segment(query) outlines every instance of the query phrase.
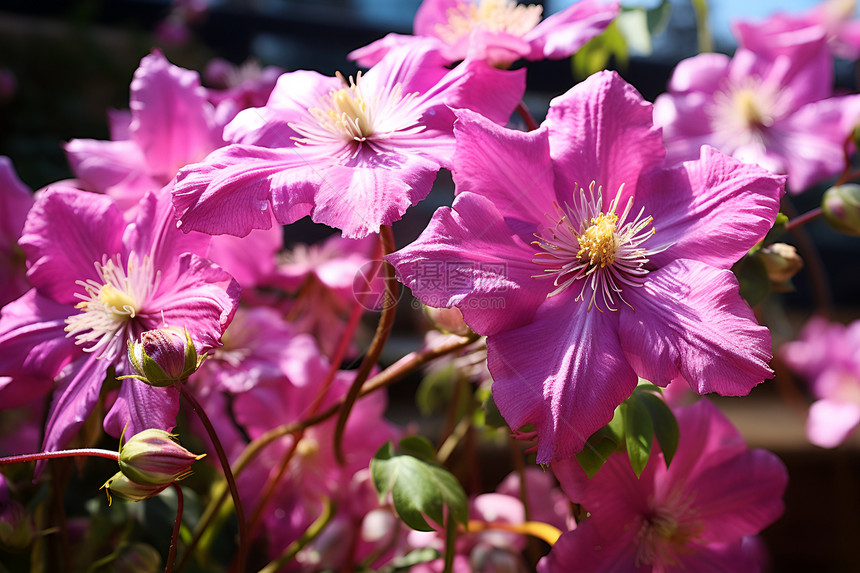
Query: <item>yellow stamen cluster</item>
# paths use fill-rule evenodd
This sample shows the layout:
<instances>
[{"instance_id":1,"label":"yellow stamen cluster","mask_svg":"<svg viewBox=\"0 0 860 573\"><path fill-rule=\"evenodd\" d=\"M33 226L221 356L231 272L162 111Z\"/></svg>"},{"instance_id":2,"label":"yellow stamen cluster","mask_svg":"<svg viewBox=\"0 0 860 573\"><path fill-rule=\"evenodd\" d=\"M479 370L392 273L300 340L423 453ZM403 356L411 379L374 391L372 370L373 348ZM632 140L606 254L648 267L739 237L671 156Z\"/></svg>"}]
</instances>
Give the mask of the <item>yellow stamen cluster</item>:
<instances>
[{"instance_id":1,"label":"yellow stamen cluster","mask_svg":"<svg viewBox=\"0 0 860 573\"><path fill-rule=\"evenodd\" d=\"M438 25L436 31L440 38L450 43L454 43L461 38L468 35L474 28L481 27L492 32L502 32L521 37L531 30L541 21L543 8L539 5L520 5L512 0L482 0L477 4L470 2L461 2L447 12L447 24Z\"/></svg>"},{"instance_id":2,"label":"yellow stamen cluster","mask_svg":"<svg viewBox=\"0 0 860 573\"><path fill-rule=\"evenodd\" d=\"M603 268L613 263L618 247L618 237L616 233L616 224L619 216L611 212L602 214L590 219L590 225L583 234L578 237L578 241L580 248L577 255L581 260L588 260L591 266Z\"/></svg>"}]
</instances>

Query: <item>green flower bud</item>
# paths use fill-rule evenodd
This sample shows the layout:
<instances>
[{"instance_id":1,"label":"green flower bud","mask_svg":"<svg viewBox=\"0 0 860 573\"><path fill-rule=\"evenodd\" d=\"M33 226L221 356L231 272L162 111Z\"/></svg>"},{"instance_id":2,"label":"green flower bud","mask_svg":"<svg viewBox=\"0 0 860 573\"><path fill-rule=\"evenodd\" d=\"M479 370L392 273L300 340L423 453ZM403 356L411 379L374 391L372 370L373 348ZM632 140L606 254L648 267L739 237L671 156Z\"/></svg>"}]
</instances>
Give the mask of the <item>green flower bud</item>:
<instances>
[{"instance_id":1,"label":"green flower bud","mask_svg":"<svg viewBox=\"0 0 860 573\"><path fill-rule=\"evenodd\" d=\"M139 501L153 497L165 489L169 484L159 486L145 485L139 484L132 481L121 472L117 472L115 475L108 479L102 487L107 493L109 504L111 503L113 496L126 501Z\"/></svg>"},{"instance_id":2,"label":"green flower bud","mask_svg":"<svg viewBox=\"0 0 860 573\"><path fill-rule=\"evenodd\" d=\"M0 545L4 550L16 552L22 551L31 545L34 535L34 530L32 521L21 504L11 498L8 485L4 477L0 474Z\"/></svg>"},{"instance_id":3,"label":"green flower bud","mask_svg":"<svg viewBox=\"0 0 860 573\"><path fill-rule=\"evenodd\" d=\"M854 184L845 184L836 187L832 187L825 192L822 202L822 211L827 222L837 231L851 235L860 235L860 185Z\"/></svg>"},{"instance_id":4,"label":"green flower bud","mask_svg":"<svg viewBox=\"0 0 860 573\"><path fill-rule=\"evenodd\" d=\"M119 465L121 472L130 480L138 485L164 487L189 475L193 463L206 455L194 455L174 440L174 435L159 429L148 429L136 434L119 448Z\"/></svg>"},{"instance_id":5,"label":"green flower bud","mask_svg":"<svg viewBox=\"0 0 860 573\"><path fill-rule=\"evenodd\" d=\"M114 560L112 561L110 571L113 573L159 573L164 570L160 553L153 546L139 542L134 542L120 547L117 552Z\"/></svg>"},{"instance_id":6,"label":"green flower bud","mask_svg":"<svg viewBox=\"0 0 860 573\"><path fill-rule=\"evenodd\" d=\"M139 342L130 341L128 347L128 357L141 379L154 386L169 386L185 379L197 370L199 362L196 350L186 328L183 332L173 328L163 328L142 333Z\"/></svg>"},{"instance_id":7,"label":"green flower bud","mask_svg":"<svg viewBox=\"0 0 860 573\"><path fill-rule=\"evenodd\" d=\"M803 269L803 261L793 246L782 243L775 243L761 249L757 254L763 261L769 278L772 284L772 288L780 287L773 289L782 292L782 287L790 287L789 282L799 270Z\"/></svg>"}]
</instances>

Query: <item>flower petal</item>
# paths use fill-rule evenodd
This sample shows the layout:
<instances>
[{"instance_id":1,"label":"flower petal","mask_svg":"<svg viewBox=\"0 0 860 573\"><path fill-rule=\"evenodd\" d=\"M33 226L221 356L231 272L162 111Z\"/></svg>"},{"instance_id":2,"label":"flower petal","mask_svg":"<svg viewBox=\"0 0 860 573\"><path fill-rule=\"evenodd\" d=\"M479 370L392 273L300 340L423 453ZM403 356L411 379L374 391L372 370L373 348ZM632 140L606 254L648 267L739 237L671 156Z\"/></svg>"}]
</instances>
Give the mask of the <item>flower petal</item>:
<instances>
[{"instance_id":1,"label":"flower petal","mask_svg":"<svg viewBox=\"0 0 860 573\"><path fill-rule=\"evenodd\" d=\"M627 309L620 313L620 340L625 353L639 376L664 387L675 378L684 378L697 393L717 392L722 395L746 395L753 387L773 374L768 365L771 358L769 330L758 325L750 308L739 295L737 280L730 271L716 269L695 260L676 260L663 268L650 273L642 287L625 290L624 296L635 310Z\"/></svg>"},{"instance_id":2,"label":"flower petal","mask_svg":"<svg viewBox=\"0 0 860 573\"><path fill-rule=\"evenodd\" d=\"M785 179L754 165L748 165L706 146L701 149L701 156L698 161L685 163L670 169L653 170L643 175L640 181L637 200L654 219L655 234L647 244L671 245L666 251L652 255L650 259L654 266L661 267L678 258L694 259L718 268L728 269L769 231L778 212Z\"/></svg>"},{"instance_id":3,"label":"flower petal","mask_svg":"<svg viewBox=\"0 0 860 573\"><path fill-rule=\"evenodd\" d=\"M494 205L485 197L467 192L458 196L452 209L439 208L427 228L415 242L387 258L395 267L398 279L410 288L424 304L434 307L458 306L463 313L466 321L475 331L486 335L524 324L546 298L550 282L543 288L530 277L540 269L531 261L535 250L513 234Z\"/></svg>"},{"instance_id":4,"label":"flower petal","mask_svg":"<svg viewBox=\"0 0 860 573\"><path fill-rule=\"evenodd\" d=\"M818 446L826 448L832 448L841 444L847 437L860 423L860 405L852 402L845 402L828 399L823 399L817 401L810 406L806 427L807 436L810 442Z\"/></svg>"},{"instance_id":5,"label":"flower petal","mask_svg":"<svg viewBox=\"0 0 860 573\"><path fill-rule=\"evenodd\" d=\"M104 428L107 433L118 438L125 432L125 436L132 436L144 430L152 428L170 431L176 426L176 419L179 409L179 392L176 388L170 387L158 388L136 379L124 379L118 397L104 419Z\"/></svg>"},{"instance_id":6,"label":"flower petal","mask_svg":"<svg viewBox=\"0 0 860 573\"><path fill-rule=\"evenodd\" d=\"M62 303L73 304L79 302L73 294L80 289L76 284L77 280L98 279L94 263L102 261L103 256L111 257L122 252L121 234L125 226L123 215L109 197L58 186L49 188L39 197L28 216L20 242L30 265L28 277L31 282L42 294Z\"/></svg>"},{"instance_id":7,"label":"flower petal","mask_svg":"<svg viewBox=\"0 0 860 573\"><path fill-rule=\"evenodd\" d=\"M659 128L654 127L652 119L652 104L644 100L638 92L615 72L604 71L595 74L552 101L544 125L549 127L549 142L555 166L556 187L559 203L569 202L575 183L586 189L592 181L604 188L604 192L612 198L623 184L626 194L619 203L623 206L628 195L635 194L640 173L663 162L665 150Z\"/></svg>"},{"instance_id":8,"label":"flower petal","mask_svg":"<svg viewBox=\"0 0 860 573\"><path fill-rule=\"evenodd\" d=\"M615 313L587 312L585 303L575 302L569 297L558 297L543 304L532 322L521 328L506 331L488 337L488 365L494 379L493 394L496 404L510 426L516 430L527 424L533 424L538 434L537 463L544 463L573 456L581 450L588 437L611 420L615 408L630 395L638 379L624 357L617 335L618 318Z\"/></svg>"},{"instance_id":9,"label":"flower petal","mask_svg":"<svg viewBox=\"0 0 860 573\"><path fill-rule=\"evenodd\" d=\"M308 164L295 149L273 150L258 147L232 145L212 153L204 163L190 165L179 171L173 190L173 201L178 220L177 224L183 231L194 230L210 234L230 234L245 237L252 229L271 229L273 213L279 223L289 224L310 213L314 183L296 175L304 169L290 169L300 166L305 168Z\"/></svg>"}]
</instances>

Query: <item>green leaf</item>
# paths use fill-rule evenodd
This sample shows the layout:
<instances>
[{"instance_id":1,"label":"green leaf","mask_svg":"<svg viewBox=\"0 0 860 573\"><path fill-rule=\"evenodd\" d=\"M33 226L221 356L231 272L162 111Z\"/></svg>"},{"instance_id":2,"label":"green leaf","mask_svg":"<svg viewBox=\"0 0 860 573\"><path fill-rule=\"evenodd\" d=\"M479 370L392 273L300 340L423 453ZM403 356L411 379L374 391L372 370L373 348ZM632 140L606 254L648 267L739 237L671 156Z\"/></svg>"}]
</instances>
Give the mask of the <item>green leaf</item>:
<instances>
[{"instance_id":1,"label":"green leaf","mask_svg":"<svg viewBox=\"0 0 860 573\"><path fill-rule=\"evenodd\" d=\"M425 459L420 459L411 454L403 453L395 454L393 444L389 441L379 449L370 464L371 475L380 499L391 493L395 511L405 524L413 529L421 531L435 531L433 527L428 524L424 516L428 517L440 527L444 527L444 508L447 507L449 516L454 522L466 525L468 518L467 500L465 492L454 476L443 468ZM427 454L426 447L422 443L423 438L410 437L403 440L401 445L423 457Z\"/></svg>"},{"instance_id":2,"label":"green leaf","mask_svg":"<svg viewBox=\"0 0 860 573\"><path fill-rule=\"evenodd\" d=\"M649 411L642 401L642 396L649 394L646 392L635 393L624 404L625 411L624 416L625 442L631 466L638 478L644 469L649 459L654 435L654 428Z\"/></svg>"},{"instance_id":3,"label":"green leaf","mask_svg":"<svg viewBox=\"0 0 860 573\"><path fill-rule=\"evenodd\" d=\"M669 0L664 0L657 6L647 11L647 24L652 36L656 36L662 33L666 28L670 20L672 9L672 2Z\"/></svg>"},{"instance_id":4,"label":"green leaf","mask_svg":"<svg viewBox=\"0 0 860 573\"><path fill-rule=\"evenodd\" d=\"M679 427L676 419L673 413L664 400L655 394L647 393L643 393L640 399L641 403L648 409L653 425L656 438L663 454L667 469L668 468L677 450L679 438Z\"/></svg>"},{"instance_id":5,"label":"green leaf","mask_svg":"<svg viewBox=\"0 0 860 573\"><path fill-rule=\"evenodd\" d=\"M618 450L623 442L623 420L621 405L615 411L614 417L610 423L596 431L587 441L582 451L575 455L578 462L589 478L594 477L608 459L611 454Z\"/></svg>"},{"instance_id":6,"label":"green leaf","mask_svg":"<svg viewBox=\"0 0 860 573\"><path fill-rule=\"evenodd\" d=\"M740 261L733 266L732 270L738 278L740 289L740 295L747 301L750 306L755 306L765 300L771 291L771 284L765 264L758 254L747 254Z\"/></svg>"},{"instance_id":7,"label":"green leaf","mask_svg":"<svg viewBox=\"0 0 860 573\"><path fill-rule=\"evenodd\" d=\"M789 217L783 213L779 212L776 217L774 224L765 237L757 247L760 248L772 244L786 232L785 227L789 220Z\"/></svg>"},{"instance_id":8,"label":"green leaf","mask_svg":"<svg viewBox=\"0 0 860 573\"><path fill-rule=\"evenodd\" d=\"M482 408L484 412L484 424L487 426L497 428L507 428L507 423L500 413L491 392L482 405Z\"/></svg>"},{"instance_id":9,"label":"green leaf","mask_svg":"<svg viewBox=\"0 0 860 573\"><path fill-rule=\"evenodd\" d=\"M598 71L605 69L609 61L610 57L614 56L616 61L620 67L626 67L628 63L627 45L624 37L616 23L612 22L603 33L594 38L587 43L574 54L571 64L574 75L580 78L585 78Z\"/></svg>"},{"instance_id":10,"label":"green leaf","mask_svg":"<svg viewBox=\"0 0 860 573\"><path fill-rule=\"evenodd\" d=\"M431 442L425 436L406 436L399 443L399 450L401 454L409 455L435 464L436 454L435 450Z\"/></svg>"},{"instance_id":11,"label":"green leaf","mask_svg":"<svg viewBox=\"0 0 860 573\"><path fill-rule=\"evenodd\" d=\"M453 398L456 371L453 363L444 368L432 371L423 378L416 391L415 397L416 405L423 416L428 416L444 410L444 408Z\"/></svg>"}]
</instances>

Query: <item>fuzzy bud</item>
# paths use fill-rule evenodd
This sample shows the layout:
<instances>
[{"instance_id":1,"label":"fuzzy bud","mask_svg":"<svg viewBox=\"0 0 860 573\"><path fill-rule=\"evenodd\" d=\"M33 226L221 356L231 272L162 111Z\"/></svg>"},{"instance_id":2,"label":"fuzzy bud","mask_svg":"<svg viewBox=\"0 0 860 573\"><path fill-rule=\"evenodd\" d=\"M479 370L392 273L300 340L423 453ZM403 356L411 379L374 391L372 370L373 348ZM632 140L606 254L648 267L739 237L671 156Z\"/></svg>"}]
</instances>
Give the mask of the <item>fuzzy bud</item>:
<instances>
[{"instance_id":1,"label":"fuzzy bud","mask_svg":"<svg viewBox=\"0 0 860 573\"><path fill-rule=\"evenodd\" d=\"M4 477L0 474L0 547L8 551L22 551L30 545L34 536L34 531L32 521L21 504L11 498L8 485Z\"/></svg>"},{"instance_id":2,"label":"fuzzy bud","mask_svg":"<svg viewBox=\"0 0 860 573\"><path fill-rule=\"evenodd\" d=\"M471 335L472 331L466 323L460 310L456 307L446 308L437 308L424 306L424 312L438 330L443 332L465 337Z\"/></svg>"},{"instance_id":3,"label":"fuzzy bud","mask_svg":"<svg viewBox=\"0 0 860 573\"><path fill-rule=\"evenodd\" d=\"M773 285L784 285L793 278L795 274L803 268L803 261L793 246L783 243L775 243L761 249L758 253L764 263L769 278Z\"/></svg>"},{"instance_id":4,"label":"fuzzy bud","mask_svg":"<svg viewBox=\"0 0 860 573\"><path fill-rule=\"evenodd\" d=\"M111 571L115 573L160 573L163 569L161 555L155 548L147 544L138 542L134 542L120 547L115 554L116 558L111 564Z\"/></svg>"},{"instance_id":5,"label":"fuzzy bud","mask_svg":"<svg viewBox=\"0 0 860 573\"><path fill-rule=\"evenodd\" d=\"M181 331L171 328L164 328L143 332L140 337L140 341L129 342L128 353L129 359L141 378L151 385L156 386L169 386L175 383L180 382L195 372L199 364L197 353L194 345L187 330Z\"/></svg>"},{"instance_id":6,"label":"fuzzy bud","mask_svg":"<svg viewBox=\"0 0 860 573\"><path fill-rule=\"evenodd\" d=\"M114 496L122 500L129 501L141 501L155 496L168 487L167 485L156 486L140 484L132 481L121 472L117 472L115 475L108 479L102 487L106 490L109 502L109 505Z\"/></svg>"},{"instance_id":7,"label":"fuzzy bud","mask_svg":"<svg viewBox=\"0 0 860 573\"><path fill-rule=\"evenodd\" d=\"M193 463L206 455L194 455L174 440L174 435L159 429L148 429L136 434L120 447L119 456L119 466L122 474L134 483L146 486L164 487L189 475Z\"/></svg>"},{"instance_id":8,"label":"fuzzy bud","mask_svg":"<svg viewBox=\"0 0 860 573\"><path fill-rule=\"evenodd\" d=\"M829 188L822 199L822 210L825 218L832 228L840 232L851 235L860 235L860 185L854 184L845 184Z\"/></svg>"}]
</instances>

